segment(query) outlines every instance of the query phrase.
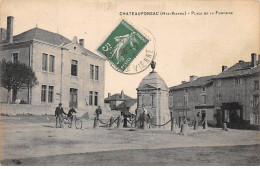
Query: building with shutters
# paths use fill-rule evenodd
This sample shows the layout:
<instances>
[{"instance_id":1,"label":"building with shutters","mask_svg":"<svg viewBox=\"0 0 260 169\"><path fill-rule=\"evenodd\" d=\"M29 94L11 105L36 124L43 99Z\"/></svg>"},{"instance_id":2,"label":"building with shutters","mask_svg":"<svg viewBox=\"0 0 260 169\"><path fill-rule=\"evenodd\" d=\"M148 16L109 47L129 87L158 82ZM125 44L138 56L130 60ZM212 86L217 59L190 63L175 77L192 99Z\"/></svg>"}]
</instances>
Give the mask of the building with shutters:
<instances>
[{"instance_id":1,"label":"building with shutters","mask_svg":"<svg viewBox=\"0 0 260 169\"><path fill-rule=\"evenodd\" d=\"M246 127L255 128L259 128L260 123L259 114L260 116L259 97L260 64L260 54L258 57L258 62L257 60L257 56L254 52L251 55L251 62L246 62L241 60L230 68L223 67L223 72L213 78L214 82L214 96L215 100L214 103L216 111L217 120L221 122L227 122L231 128L242 128Z\"/></svg>"},{"instance_id":2,"label":"building with shutters","mask_svg":"<svg viewBox=\"0 0 260 169\"><path fill-rule=\"evenodd\" d=\"M7 29L1 28L0 56L0 60L5 59L5 60L14 62L19 61L31 67L35 73L40 84L32 88L24 89L19 91L17 97L24 100L26 103L34 105L57 105L61 102L65 108L73 106L81 108L100 106L103 106L104 102L104 81L105 59L95 54L84 47L84 39L77 40L76 36L71 40L59 34L44 30L36 27L17 35L13 36L14 21L14 17L10 16L7 19ZM6 102L7 90L1 87L0 91L2 103Z\"/></svg>"},{"instance_id":3,"label":"building with shutters","mask_svg":"<svg viewBox=\"0 0 260 169\"><path fill-rule=\"evenodd\" d=\"M200 114L201 118L203 119L207 118L209 124L214 125L216 125L215 109L214 105L213 84L213 77L215 76L203 76L205 77L190 76L190 78L189 82L183 81L182 84L176 86L170 87L169 98L169 107L174 116L178 123L181 117L187 117L187 120L190 121L194 120L197 115Z\"/></svg>"},{"instance_id":4,"label":"building with shutters","mask_svg":"<svg viewBox=\"0 0 260 169\"><path fill-rule=\"evenodd\" d=\"M185 116L191 120L194 120L195 116L199 113L202 119L207 118L208 123L214 126L222 127L223 122L227 122L229 128L253 128L260 129L260 118L259 100L260 60L260 54L257 61L257 56L254 52L251 56L251 62L246 62L241 60L229 68L226 66L222 66L222 71L219 75L201 77L191 76L189 82L184 81L179 85L171 87L169 97L169 108L176 118Z\"/></svg>"}]
</instances>

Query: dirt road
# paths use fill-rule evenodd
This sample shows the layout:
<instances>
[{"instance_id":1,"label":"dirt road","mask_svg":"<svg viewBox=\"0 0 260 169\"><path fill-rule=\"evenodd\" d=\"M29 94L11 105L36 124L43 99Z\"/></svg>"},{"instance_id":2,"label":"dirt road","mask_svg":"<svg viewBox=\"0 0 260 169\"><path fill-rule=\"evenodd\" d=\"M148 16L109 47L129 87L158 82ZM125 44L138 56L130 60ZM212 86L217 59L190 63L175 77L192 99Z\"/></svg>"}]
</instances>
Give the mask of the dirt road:
<instances>
[{"instance_id":1,"label":"dirt road","mask_svg":"<svg viewBox=\"0 0 260 169\"><path fill-rule=\"evenodd\" d=\"M99 152L104 152L108 154L112 152L123 158L121 153L129 151L130 155L124 158L131 158L131 152L143 152L148 154L142 154L149 157L149 152L158 152L163 156L158 156L158 163L160 163L159 157L165 157L167 162L168 155L172 154L177 157L175 149L179 153L181 149L176 149L182 147L193 147L194 152L198 152L201 147L204 147L206 151L205 157L208 153L218 158L221 156L221 152L215 151L223 148L223 151L229 151L221 146L250 145L260 144L260 131L240 130L234 130L224 131L219 128L210 128L207 130L200 129L196 131L190 129L188 136L183 136L178 134L174 134L170 131L166 130L140 130L130 131L127 129L109 129L101 127L97 129L92 128L93 124L93 120L83 121L83 129L81 130L66 128L54 128L54 119L51 117L2 117L3 136L2 149L2 160L4 160L25 159L29 160L37 157L41 163L41 158L54 158L50 156L55 156L62 159L63 155L73 156L82 153L87 155L92 154L94 159ZM260 149L251 148L246 157L255 157L255 152ZM237 150L240 154L240 150L236 148L233 152L226 152L228 157ZM97 165L88 160L88 163L84 163L84 165ZM219 146L214 151L209 148L214 146ZM163 155L167 149L171 149L166 156ZM52 162L44 165L56 165ZM170 161L165 163L171 165L173 164ZM106 160L101 165L108 164ZM137 165L146 165L140 163L136 162ZM192 150L187 149L187 154L189 151L193 152ZM66 163L62 163L61 165L66 165ZM79 161L77 165L81 164ZM182 164L180 160L180 165Z\"/></svg>"},{"instance_id":2,"label":"dirt road","mask_svg":"<svg viewBox=\"0 0 260 169\"><path fill-rule=\"evenodd\" d=\"M22 165L26 166L30 165L37 166L47 165L56 166L70 165L77 166L94 166L109 166L114 165L119 166L123 165L126 166L147 166L151 165L156 166L162 166L169 165L174 166L193 165L202 166L209 165L213 166L217 165L234 166L250 166L254 165L258 166L260 163L259 153L260 149L260 145L247 145L243 146L214 147L193 147L177 148L157 149L123 150L100 152L86 153L70 154L54 156L43 157L22 159L18 161L12 160L5 160L1 163L4 165Z\"/></svg>"}]
</instances>

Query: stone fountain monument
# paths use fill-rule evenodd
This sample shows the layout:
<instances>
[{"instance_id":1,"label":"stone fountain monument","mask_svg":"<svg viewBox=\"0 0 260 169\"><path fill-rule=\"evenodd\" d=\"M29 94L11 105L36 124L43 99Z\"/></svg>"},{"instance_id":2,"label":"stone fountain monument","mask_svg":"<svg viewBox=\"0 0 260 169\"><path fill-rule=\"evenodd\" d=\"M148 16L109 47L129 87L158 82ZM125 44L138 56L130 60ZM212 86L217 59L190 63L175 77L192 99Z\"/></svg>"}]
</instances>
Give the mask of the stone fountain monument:
<instances>
[{"instance_id":1,"label":"stone fountain monument","mask_svg":"<svg viewBox=\"0 0 260 169\"><path fill-rule=\"evenodd\" d=\"M151 66L152 70L148 75L143 78L137 89L137 114L139 114L143 112L142 106L144 105L145 107L148 111L151 118L153 124L161 125L169 121L170 119L170 112L168 104L169 93L169 89L163 80L154 69L155 69L156 63L152 60ZM166 128L170 127L170 125L166 125ZM165 125L164 127L161 128L165 128Z\"/></svg>"}]
</instances>

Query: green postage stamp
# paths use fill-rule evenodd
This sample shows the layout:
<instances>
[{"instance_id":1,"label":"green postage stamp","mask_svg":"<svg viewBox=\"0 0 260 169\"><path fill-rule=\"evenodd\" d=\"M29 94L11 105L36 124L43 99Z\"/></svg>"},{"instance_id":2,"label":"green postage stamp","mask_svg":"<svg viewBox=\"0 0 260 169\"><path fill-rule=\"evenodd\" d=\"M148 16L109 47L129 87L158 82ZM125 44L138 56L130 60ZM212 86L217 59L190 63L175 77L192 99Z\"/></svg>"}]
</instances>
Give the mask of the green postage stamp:
<instances>
[{"instance_id":1,"label":"green postage stamp","mask_svg":"<svg viewBox=\"0 0 260 169\"><path fill-rule=\"evenodd\" d=\"M97 51L101 54L105 56L113 65L121 71L123 72L129 65L134 59L142 50L146 45L149 41L149 40L131 25L123 19L119 24L111 33L102 44L98 47Z\"/></svg>"}]
</instances>

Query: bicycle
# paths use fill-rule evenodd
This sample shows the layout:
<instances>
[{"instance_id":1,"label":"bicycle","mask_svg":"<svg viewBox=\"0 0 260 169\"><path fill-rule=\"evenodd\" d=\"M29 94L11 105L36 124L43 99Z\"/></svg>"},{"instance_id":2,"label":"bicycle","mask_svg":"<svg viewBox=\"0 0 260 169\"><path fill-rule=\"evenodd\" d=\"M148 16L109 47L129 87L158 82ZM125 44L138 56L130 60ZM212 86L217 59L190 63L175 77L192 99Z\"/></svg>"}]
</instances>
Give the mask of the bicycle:
<instances>
[{"instance_id":1,"label":"bicycle","mask_svg":"<svg viewBox=\"0 0 260 169\"><path fill-rule=\"evenodd\" d=\"M81 129L82 127L82 122L79 118L78 119L76 115L73 115L73 119L71 123L71 118L65 117L63 117L62 122L63 126L69 127L73 127L71 126L69 125L72 124L73 120L74 121L76 129Z\"/></svg>"}]
</instances>

